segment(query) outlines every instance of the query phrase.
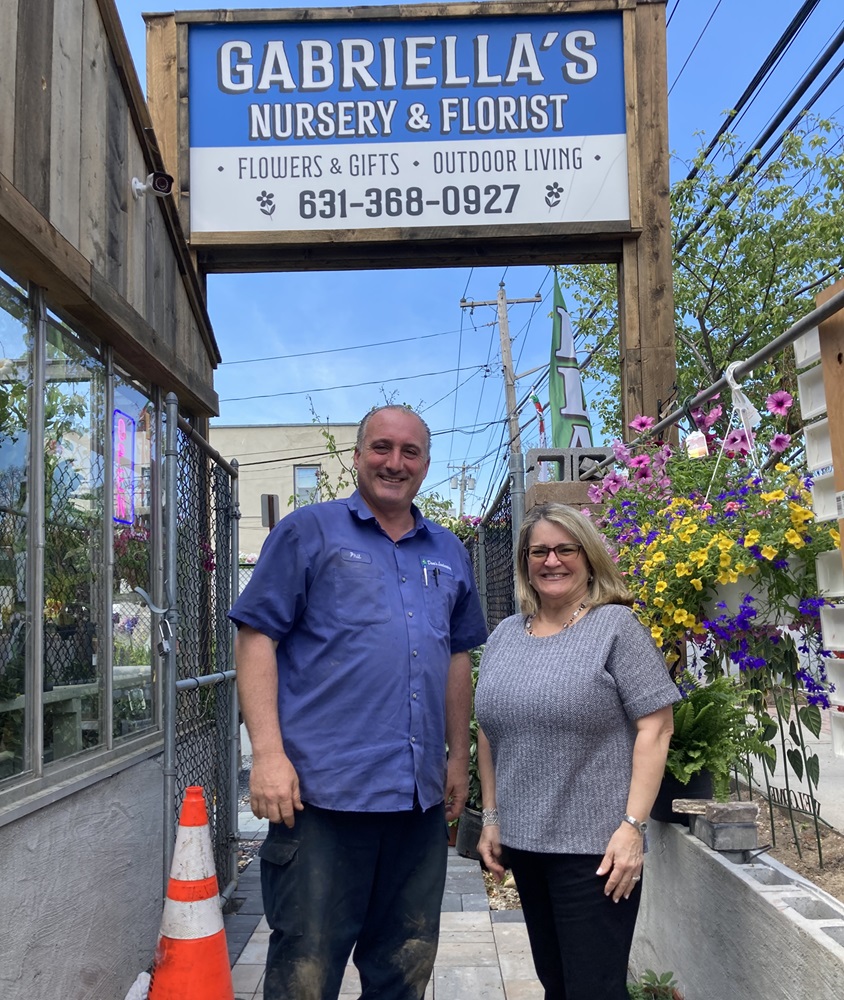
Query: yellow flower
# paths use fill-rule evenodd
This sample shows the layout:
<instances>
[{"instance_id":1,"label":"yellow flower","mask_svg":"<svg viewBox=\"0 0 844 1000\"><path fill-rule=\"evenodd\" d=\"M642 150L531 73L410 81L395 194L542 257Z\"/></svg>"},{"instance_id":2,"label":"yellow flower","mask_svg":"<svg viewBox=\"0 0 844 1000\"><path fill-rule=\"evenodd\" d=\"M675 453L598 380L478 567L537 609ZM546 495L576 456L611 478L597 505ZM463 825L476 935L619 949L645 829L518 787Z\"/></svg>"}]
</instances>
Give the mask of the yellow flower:
<instances>
[{"instance_id":1,"label":"yellow flower","mask_svg":"<svg viewBox=\"0 0 844 1000\"><path fill-rule=\"evenodd\" d=\"M661 563L665 561L666 557L665 552L659 551L653 554L652 561L654 563Z\"/></svg>"},{"instance_id":2,"label":"yellow flower","mask_svg":"<svg viewBox=\"0 0 844 1000\"><path fill-rule=\"evenodd\" d=\"M702 581L698 578L692 578L689 582L694 589L699 592L703 590L703 585Z\"/></svg>"},{"instance_id":3,"label":"yellow flower","mask_svg":"<svg viewBox=\"0 0 844 1000\"><path fill-rule=\"evenodd\" d=\"M675 575L679 578L686 576L691 576L692 570L688 563L684 562L676 564L675 571Z\"/></svg>"},{"instance_id":4,"label":"yellow flower","mask_svg":"<svg viewBox=\"0 0 844 1000\"><path fill-rule=\"evenodd\" d=\"M662 646L663 629L657 626L651 626L651 634L657 645Z\"/></svg>"},{"instance_id":5,"label":"yellow flower","mask_svg":"<svg viewBox=\"0 0 844 1000\"><path fill-rule=\"evenodd\" d=\"M744 547L747 548L757 544L761 537L760 531L753 529L746 533L744 543Z\"/></svg>"},{"instance_id":6,"label":"yellow flower","mask_svg":"<svg viewBox=\"0 0 844 1000\"><path fill-rule=\"evenodd\" d=\"M664 580L659 580L655 585L654 589L657 594L662 593L666 589L668 585Z\"/></svg>"},{"instance_id":7,"label":"yellow flower","mask_svg":"<svg viewBox=\"0 0 844 1000\"><path fill-rule=\"evenodd\" d=\"M775 466L775 470L782 472L790 472L790 466L782 462L778 462Z\"/></svg>"},{"instance_id":8,"label":"yellow flower","mask_svg":"<svg viewBox=\"0 0 844 1000\"><path fill-rule=\"evenodd\" d=\"M840 547L840 535L837 529L830 527L829 532L830 536L833 541L835 545Z\"/></svg>"},{"instance_id":9,"label":"yellow flower","mask_svg":"<svg viewBox=\"0 0 844 1000\"><path fill-rule=\"evenodd\" d=\"M722 550L719 560L719 564L722 568L730 566L732 563L732 558L728 552Z\"/></svg>"},{"instance_id":10,"label":"yellow flower","mask_svg":"<svg viewBox=\"0 0 844 1000\"><path fill-rule=\"evenodd\" d=\"M708 549L704 548L700 548L689 553L689 559L700 569L708 560Z\"/></svg>"},{"instance_id":11,"label":"yellow flower","mask_svg":"<svg viewBox=\"0 0 844 1000\"><path fill-rule=\"evenodd\" d=\"M780 502L785 500L786 496L783 490L779 489L770 492L761 494L761 499L766 503Z\"/></svg>"},{"instance_id":12,"label":"yellow flower","mask_svg":"<svg viewBox=\"0 0 844 1000\"><path fill-rule=\"evenodd\" d=\"M761 551L764 558L770 561L776 557L777 553L777 549L770 545L766 545L762 547Z\"/></svg>"},{"instance_id":13,"label":"yellow flower","mask_svg":"<svg viewBox=\"0 0 844 1000\"><path fill-rule=\"evenodd\" d=\"M784 538L796 549L802 548L805 544L804 539L792 528L785 532Z\"/></svg>"},{"instance_id":14,"label":"yellow flower","mask_svg":"<svg viewBox=\"0 0 844 1000\"><path fill-rule=\"evenodd\" d=\"M652 598L653 604L659 607L663 607L665 603L665 599L659 596Z\"/></svg>"}]
</instances>

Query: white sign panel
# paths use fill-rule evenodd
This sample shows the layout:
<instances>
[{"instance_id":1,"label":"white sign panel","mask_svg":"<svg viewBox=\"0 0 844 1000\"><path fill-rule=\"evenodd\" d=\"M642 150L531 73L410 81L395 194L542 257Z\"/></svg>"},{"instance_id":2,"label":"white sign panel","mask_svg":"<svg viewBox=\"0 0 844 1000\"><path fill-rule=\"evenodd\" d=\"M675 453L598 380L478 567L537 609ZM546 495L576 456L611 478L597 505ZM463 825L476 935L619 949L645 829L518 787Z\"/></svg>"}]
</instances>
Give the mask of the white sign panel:
<instances>
[{"instance_id":1,"label":"white sign panel","mask_svg":"<svg viewBox=\"0 0 844 1000\"><path fill-rule=\"evenodd\" d=\"M501 226L544 223L620 223L629 219L621 15L612 12L586 15L372 22L288 22L191 25L189 32L190 195L192 234L409 227Z\"/></svg>"}]
</instances>

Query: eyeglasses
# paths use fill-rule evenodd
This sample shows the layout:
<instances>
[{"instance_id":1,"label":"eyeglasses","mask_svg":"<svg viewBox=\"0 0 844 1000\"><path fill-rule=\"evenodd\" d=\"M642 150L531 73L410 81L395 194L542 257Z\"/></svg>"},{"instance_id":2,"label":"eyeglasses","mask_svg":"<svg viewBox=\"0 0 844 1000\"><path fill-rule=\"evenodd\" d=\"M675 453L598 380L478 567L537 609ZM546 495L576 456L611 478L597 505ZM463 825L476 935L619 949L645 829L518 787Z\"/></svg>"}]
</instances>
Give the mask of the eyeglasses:
<instances>
[{"instance_id":1,"label":"eyeglasses","mask_svg":"<svg viewBox=\"0 0 844 1000\"><path fill-rule=\"evenodd\" d=\"M544 546L531 546L527 548L527 555L530 560L545 562L550 552L553 551L560 562L576 559L584 546L576 543L563 543L551 548Z\"/></svg>"}]
</instances>

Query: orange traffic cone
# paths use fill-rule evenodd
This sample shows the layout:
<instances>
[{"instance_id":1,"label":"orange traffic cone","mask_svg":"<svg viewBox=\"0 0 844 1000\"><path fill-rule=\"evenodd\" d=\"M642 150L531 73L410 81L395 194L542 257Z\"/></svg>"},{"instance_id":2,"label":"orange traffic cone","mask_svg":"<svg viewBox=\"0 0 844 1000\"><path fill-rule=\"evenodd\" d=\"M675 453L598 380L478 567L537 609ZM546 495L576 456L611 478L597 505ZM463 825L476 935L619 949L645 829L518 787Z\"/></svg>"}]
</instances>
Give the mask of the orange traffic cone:
<instances>
[{"instance_id":1,"label":"orange traffic cone","mask_svg":"<svg viewBox=\"0 0 844 1000\"><path fill-rule=\"evenodd\" d=\"M148 1000L234 1000L233 987L206 808L202 787L189 786L183 801L158 944L156 949Z\"/></svg>"}]
</instances>

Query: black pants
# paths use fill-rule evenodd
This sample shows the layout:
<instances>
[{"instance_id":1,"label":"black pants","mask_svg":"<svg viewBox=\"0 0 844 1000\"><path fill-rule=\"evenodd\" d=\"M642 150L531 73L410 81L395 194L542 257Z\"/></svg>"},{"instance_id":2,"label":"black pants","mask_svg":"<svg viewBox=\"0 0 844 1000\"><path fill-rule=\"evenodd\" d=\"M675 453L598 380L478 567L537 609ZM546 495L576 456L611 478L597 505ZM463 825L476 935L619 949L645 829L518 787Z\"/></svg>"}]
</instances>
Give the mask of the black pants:
<instances>
[{"instance_id":1,"label":"black pants","mask_svg":"<svg viewBox=\"0 0 844 1000\"><path fill-rule=\"evenodd\" d=\"M628 898L615 903L603 892L607 878L595 874L601 860L601 855L542 854L511 849L509 859L521 901L537 975L545 990L545 1000L629 1000L626 986L628 961L641 894L641 881Z\"/></svg>"},{"instance_id":2,"label":"black pants","mask_svg":"<svg viewBox=\"0 0 844 1000\"><path fill-rule=\"evenodd\" d=\"M294 829L273 823L260 853L264 909L271 930L263 1000L336 1000L350 953L360 974L363 1000L422 1000L432 971L438 943L440 912L446 874L447 836L443 806L395 813L353 813L324 810L309 804L296 816Z\"/></svg>"}]
</instances>

